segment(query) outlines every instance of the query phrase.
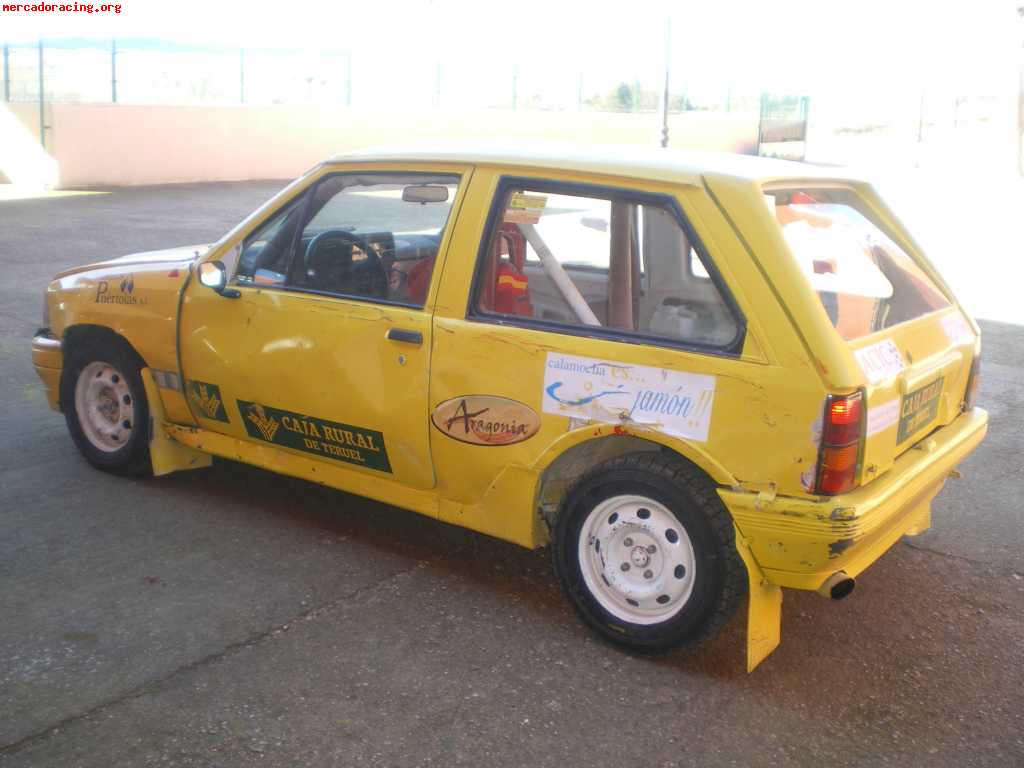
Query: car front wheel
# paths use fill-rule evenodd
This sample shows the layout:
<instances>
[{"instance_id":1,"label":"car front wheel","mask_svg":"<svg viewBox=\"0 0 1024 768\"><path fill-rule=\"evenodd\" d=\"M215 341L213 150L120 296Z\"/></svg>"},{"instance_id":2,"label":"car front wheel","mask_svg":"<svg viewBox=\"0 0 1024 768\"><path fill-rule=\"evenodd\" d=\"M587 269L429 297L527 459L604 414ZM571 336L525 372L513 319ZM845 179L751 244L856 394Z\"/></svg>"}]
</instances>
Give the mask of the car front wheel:
<instances>
[{"instance_id":1,"label":"car front wheel","mask_svg":"<svg viewBox=\"0 0 1024 768\"><path fill-rule=\"evenodd\" d=\"M148 409L138 363L133 353L122 344L112 340L104 343L88 342L70 353L62 383L62 402L69 431L78 449L93 466L112 473L133 475L145 472L149 465L148 444Z\"/></svg>"}]
</instances>

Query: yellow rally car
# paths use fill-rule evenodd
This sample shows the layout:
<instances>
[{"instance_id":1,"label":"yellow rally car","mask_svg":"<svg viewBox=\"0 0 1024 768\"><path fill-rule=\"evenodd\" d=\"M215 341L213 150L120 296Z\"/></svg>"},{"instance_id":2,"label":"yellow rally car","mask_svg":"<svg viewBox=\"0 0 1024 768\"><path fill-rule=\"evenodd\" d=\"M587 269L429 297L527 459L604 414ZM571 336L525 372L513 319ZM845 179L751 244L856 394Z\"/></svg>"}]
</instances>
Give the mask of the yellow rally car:
<instances>
[{"instance_id":1,"label":"yellow rally car","mask_svg":"<svg viewBox=\"0 0 1024 768\"><path fill-rule=\"evenodd\" d=\"M753 669L780 641L781 588L816 590L837 599L850 593L855 577L899 539L929 527L931 502L952 470L984 438L988 415L972 403L978 379L979 330L871 186L827 170L765 159L621 149L584 154L425 151L362 153L336 157L305 174L212 246L138 254L61 272L46 290L46 320L33 342L33 358L52 407L63 410L73 440L90 463L108 471L166 473L205 465L218 455L381 500L532 548L551 543L556 574L580 617L609 640L635 649L659 650L701 642L723 625L748 593L748 668Z\"/></svg>"}]
</instances>

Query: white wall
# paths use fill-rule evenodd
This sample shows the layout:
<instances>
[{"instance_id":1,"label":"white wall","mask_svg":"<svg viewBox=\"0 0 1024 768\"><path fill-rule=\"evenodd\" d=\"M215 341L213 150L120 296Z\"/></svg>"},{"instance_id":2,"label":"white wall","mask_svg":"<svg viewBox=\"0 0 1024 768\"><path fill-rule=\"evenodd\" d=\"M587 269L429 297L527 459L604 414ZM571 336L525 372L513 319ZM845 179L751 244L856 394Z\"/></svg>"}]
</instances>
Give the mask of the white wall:
<instances>
[{"instance_id":1,"label":"white wall","mask_svg":"<svg viewBox=\"0 0 1024 768\"><path fill-rule=\"evenodd\" d=\"M39 142L40 125L38 104L0 104L0 183L9 182L24 188L47 189L54 187L58 180L57 163L44 151ZM53 116L47 106L44 113L44 118L47 123Z\"/></svg>"}]
</instances>

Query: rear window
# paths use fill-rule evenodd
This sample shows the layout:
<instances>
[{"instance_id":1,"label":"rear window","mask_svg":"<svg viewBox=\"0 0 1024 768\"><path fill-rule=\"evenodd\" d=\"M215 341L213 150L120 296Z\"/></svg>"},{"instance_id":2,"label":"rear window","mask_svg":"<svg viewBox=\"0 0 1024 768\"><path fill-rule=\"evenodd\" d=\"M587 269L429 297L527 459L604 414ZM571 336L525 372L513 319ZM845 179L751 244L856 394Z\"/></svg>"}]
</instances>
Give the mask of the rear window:
<instances>
[{"instance_id":1,"label":"rear window","mask_svg":"<svg viewBox=\"0 0 1024 768\"><path fill-rule=\"evenodd\" d=\"M845 340L856 339L913 319L949 305L948 300L909 255L867 217L859 200L850 189L802 189L769 192L766 196L791 251L808 277L832 323Z\"/></svg>"}]
</instances>

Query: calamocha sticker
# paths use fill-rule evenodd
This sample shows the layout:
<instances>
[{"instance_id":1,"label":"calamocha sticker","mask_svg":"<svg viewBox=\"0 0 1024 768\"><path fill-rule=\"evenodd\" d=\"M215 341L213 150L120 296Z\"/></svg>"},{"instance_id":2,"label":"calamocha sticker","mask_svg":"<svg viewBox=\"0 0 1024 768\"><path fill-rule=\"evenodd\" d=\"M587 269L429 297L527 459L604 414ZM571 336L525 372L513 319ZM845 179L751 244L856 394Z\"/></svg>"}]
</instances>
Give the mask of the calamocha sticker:
<instances>
[{"instance_id":1,"label":"calamocha sticker","mask_svg":"<svg viewBox=\"0 0 1024 768\"><path fill-rule=\"evenodd\" d=\"M892 378L899 374L904 369L904 360L898 347L890 338L856 351L854 353L859 365L864 373L870 384L877 384Z\"/></svg>"},{"instance_id":2,"label":"calamocha sticker","mask_svg":"<svg viewBox=\"0 0 1024 768\"><path fill-rule=\"evenodd\" d=\"M220 391L217 385L190 379L186 384L188 397L192 405L202 417L227 423L229 419L225 410Z\"/></svg>"},{"instance_id":3,"label":"calamocha sticker","mask_svg":"<svg viewBox=\"0 0 1024 768\"><path fill-rule=\"evenodd\" d=\"M625 364L548 352L546 360L542 406L542 412L576 418L612 423L632 422L654 426L669 434L700 441L707 439L711 419L716 380L714 376L681 372L658 368Z\"/></svg>"},{"instance_id":4,"label":"calamocha sticker","mask_svg":"<svg viewBox=\"0 0 1024 768\"><path fill-rule=\"evenodd\" d=\"M519 443L532 437L540 428L540 417L531 407L514 400L498 396L482 395L467 395L442 402L433 411L431 418L435 427L449 437L469 444L485 446L498 446Z\"/></svg>"},{"instance_id":5,"label":"calamocha sticker","mask_svg":"<svg viewBox=\"0 0 1024 768\"><path fill-rule=\"evenodd\" d=\"M308 416L248 401L238 400L237 404L247 432L251 437L270 443L340 461L390 473L391 469L382 433L376 431Z\"/></svg>"}]
</instances>

